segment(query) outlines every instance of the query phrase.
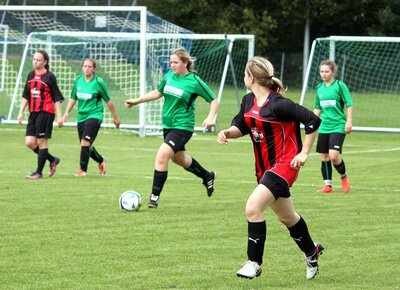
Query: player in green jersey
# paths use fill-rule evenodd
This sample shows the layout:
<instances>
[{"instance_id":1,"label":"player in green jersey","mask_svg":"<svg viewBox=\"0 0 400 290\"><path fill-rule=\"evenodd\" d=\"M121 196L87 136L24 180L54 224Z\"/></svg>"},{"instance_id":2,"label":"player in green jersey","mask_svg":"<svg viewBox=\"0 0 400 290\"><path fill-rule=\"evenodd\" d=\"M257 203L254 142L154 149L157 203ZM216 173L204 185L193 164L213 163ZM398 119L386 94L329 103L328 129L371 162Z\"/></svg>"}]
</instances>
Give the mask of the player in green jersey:
<instances>
[{"instance_id":1,"label":"player in green jersey","mask_svg":"<svg viewBox=\"0 0 400 290\"><path fill-rule=\"evenodd\" d=\"M214 125L216 115L218 107L218 101L214 94L204 81L193 71L194 60L185 49L179 48L170 54L170 60L171 70L166 73L157 88L144 96L134 99L128 99L125 103L128 108L139 104L157 99L164 96L163 115L162 127L163 126L164 141L159 148L156 157L152 190L148 205L151 208L157 208L162 189L167 179L168 171L168 164L170 160L202 179L204 186L206 187L208 196L211 196L214 190L214 186L215 172L206 170L193 158L185 153L185 145L190 139L194 131L195 119L195 101L197 96L201 96L204 100L210 103L210 110L208 115L202 125L204 129L211 129Z\"/></svg>"},{"instance_id":2,"label":"player in green jersey","mask_svg":"<svg viewBox=\"0 0 400 290\"><path fill-rule=\"evenodd\" d=\"M336 62L329 60L325 60L320 63L320 75L323 82L318 85L316 89L316 97L314 107L314 113L321 117L322 122L319 128L319 132L316 150L321 154L321 171L325 185L322 189L317 191L321 193L333 193L332 172L332 164L341 177L342 191L346 193L350 191L350 184L347 176L345 164L341 156L345 136L351 132L352 128L353 106L352 97L345 83L339 80L335 80L335 74L337 70Z\"/></svg>"},{"instance_id":3,"label":"player in green jersey","mask_svg":"<svg viewBox=\"0 0 400 290\"><path fill-rule=\"evenodd\" d=\"M68 121L69 113L78 100L78 113L77 120L78 134L81 146L80 163L80 170L74 176L86 176L90 157L98 163L99 171L101 175L106 175L106 164L105 160L98 152L93 145L103 120L104 108L102 101L105 101L113 116L115 126L118 128L121 124L116 109L104 80L100 77L95 76L96 63L94 59L86 58L82 64L82 74L78 76L75 80L72 92L64 116L64 122Z\"/></svg>"}]
</instances>

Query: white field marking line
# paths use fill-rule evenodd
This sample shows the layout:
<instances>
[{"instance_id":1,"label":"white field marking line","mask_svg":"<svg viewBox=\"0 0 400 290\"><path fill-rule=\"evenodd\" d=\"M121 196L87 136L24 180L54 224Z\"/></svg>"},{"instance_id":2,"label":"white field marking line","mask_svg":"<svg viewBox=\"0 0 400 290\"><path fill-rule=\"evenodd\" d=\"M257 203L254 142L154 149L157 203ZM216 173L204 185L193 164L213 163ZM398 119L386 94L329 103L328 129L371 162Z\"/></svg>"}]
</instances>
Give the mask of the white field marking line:
<instances>
[{"instance_id":1,"label":"white field marking line","mask_svg":"<svg viewBox=\"0 0 400 290\"><path fill-rule=\"evenodd\" d=\"M69 177L73 176L78 179L83 179L87 178L92 179L93 177L102 178L112 178L115 176L111 173L103 176L94 171L95 172L88 172L88 175L83 177L76 177L74 173L61 173L57 172L55 176L65 176ZM400 188L389 188L384 186L377 188L365 187L356 185L355 187L352 183L352 188L361 191L365 190L366 191L394 192L400 192ZM255 178L254 180L250 179L246 180L228 179L224 179L225 182L229 182L231 184L247 184L251 185L248 190L249 195L251 192L253 187L257 185ZM138 176L134 174L118 174L114 177L125 177L132 179L138 178L139 179L143 179L152 180L154 175L144 175ZM198 179L195 177L168 176L168 179L182 181L191 181ZM296 182L294 186L301 187L305 187L312 188L312 192L316 189L320 187L320 185L312 184L308 184ZM9 174L13 172L7 171L1 171L0 169L0 174ZM43 180L49 178L44 172ZM295 190L291 190L292 194L296 192ZM19 173L14 171L13 175ZM52 177L52 181L57 178ZM22 176L21 181L25 180ZM27 180L28 183L33 181ZM337 193L341 193L340 189ZM337 187L340 188L340 186Z\"/></svg>"}]
</instances>

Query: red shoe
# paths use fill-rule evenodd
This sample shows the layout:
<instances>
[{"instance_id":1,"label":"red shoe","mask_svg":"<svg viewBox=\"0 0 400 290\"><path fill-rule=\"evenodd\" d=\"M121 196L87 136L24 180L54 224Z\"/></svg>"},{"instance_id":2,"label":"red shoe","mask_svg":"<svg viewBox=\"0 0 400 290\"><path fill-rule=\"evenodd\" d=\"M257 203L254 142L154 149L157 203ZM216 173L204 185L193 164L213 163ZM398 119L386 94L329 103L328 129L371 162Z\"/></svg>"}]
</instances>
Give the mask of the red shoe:
<instances>
[{"instance_id":1,"label":"red shoe","mask_svg":"<svg viewBox=\"0 0 400 290\"><path fill-rule=\"evenodd\" d=\"M327 194L333 193L333 188L331 186L325 185L322 189L318 190L317 191L317 192Z\"/></svg>"},{"instance_id":2,"label":"red shoe","mask_svg":"<svg viewBox=\"0 0 400 290\"><path fill-rule=\"evenodd\" d=\"M86 174L86 171L80 170L74 175L78 177L82 176L86 176L87 172Z\"/></svg>"},{"instance_id":3,"label":"red shoe","mask_svg":"<svg viewBox=\"0 0 400 290\"><path fill-rule=\"evenodd\" d=\"M59 163L60 163L60 159L56 157L55 157L54 161L50 163L50 168L49 175L47 176L52 177L56 171L56 168Z\"/></svg>"},{"instance_id":4,"label":"red shoe","mask_svg":"<svg viewBox=\"0 0 400 290\"><path fill-rule=\"evenodd\" d=\"M106 173L106 160L104 159L102 163L100 163L98 167L99 167L99 172L101 175L105 175Z\"/></svg>"},{"instance_id":5,"label":"red shoe","mask_svg":"<svg viewBox=\"0 0 400 290\"><path fill-rule=\"evenodd\" d=\"M350 184L349 180L347 176L345 176L345 177L341 179L342 189L343 193L348 193L350 190Z\"/></svg>"}]
</instances>

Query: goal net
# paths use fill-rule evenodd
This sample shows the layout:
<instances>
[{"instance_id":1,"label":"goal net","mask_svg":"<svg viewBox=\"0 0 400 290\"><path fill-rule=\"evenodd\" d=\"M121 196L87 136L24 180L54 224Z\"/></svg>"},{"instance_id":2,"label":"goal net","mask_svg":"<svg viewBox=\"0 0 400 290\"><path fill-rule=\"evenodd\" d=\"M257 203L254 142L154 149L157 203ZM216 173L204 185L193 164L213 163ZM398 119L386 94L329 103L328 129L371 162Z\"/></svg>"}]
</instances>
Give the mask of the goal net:
<instances>
[{"instance_id":1,"label":"goal net","mask_svg":"<svg viewBox=\"0 0 400 290\"><path fill-rule=\"evenodd\" d=\"M157 134L161 133L161 112L163 99L142 104L129 110L124 107L124 101L129 98L136 98L156 88L165 73L169 68L169 59L171 51L179 47L184 47L196 58L195 69L221 100L225 87L246 91L242 83L242 72L246 62L254 53L254 35L232 35L196 34L167 22L146 11L144 7L116 7L117 11L113 14L109 11L97 11L100 7L77 7L63 11L52 11L44 15L39 11L30 12L28 7L23 12L15 11L7 11L16 19L24 19L24 23L37 24L37 29L15 28L9 25L8 36L11 29L20 32L14 41L3 39L3 43L7 43L8 47L15 46L12 50L8 49L6 60L12 59L14 63L6 73L8 75L14 74L12 90L1 92L0 98L10 99L6 122L15 123L19 109L22 92L28 72L32 69L32 54L39 49L45 49L50 55L50 70L56 75L59 86L65 97L69 97L75 77L81 72L81 64L84 58L91 57L97 60L96 74L104 79L115 103L122 122L121 128L133 129L141 135ZM106 107L103 126L112 126L112 116ZM71 113L68 125L75 125L76 117L76 107ZM57 20L51 27L45 23ZM77 28L75 23L86 22ZM196 124L199 130L200 124ZM128 14L126 8L130 9Z\"/></svg>"},{"instance_id":2,"label":"goal net","mask_svg":"<svg viewBox=\"0 0 400 290\"><path fill-rule=\"evenodd\" d=\"M310 109L313 108L315 97L315 88L321 81L319 73L319 63L326 59L334 59L338 67L336 78L344 81L348 86L353 98L354 107L353 130L367 131L400 132L400 119L397 114L400 107L400 65L400 37L372 37L332 36L327 38L318 38L313 42L306 74L300 103Z\"/></svg>"}]
</instances>

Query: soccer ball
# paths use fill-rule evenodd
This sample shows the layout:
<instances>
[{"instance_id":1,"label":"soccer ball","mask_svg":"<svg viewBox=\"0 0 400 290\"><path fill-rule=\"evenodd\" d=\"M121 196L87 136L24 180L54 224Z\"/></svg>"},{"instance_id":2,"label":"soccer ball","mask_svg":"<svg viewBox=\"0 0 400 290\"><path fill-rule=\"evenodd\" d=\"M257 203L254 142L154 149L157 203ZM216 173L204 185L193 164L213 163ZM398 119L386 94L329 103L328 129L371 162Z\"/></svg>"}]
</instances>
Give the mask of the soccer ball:
<instances>
[{"instance_id":1,"label":"soccer ball","mask_svg":"<svg viewBox=\"0 0 400 290\"><path fill-rule=\"evenodd\" d=\"M138 211L140 208L142 204L142 200L141 196L138 192L131 190L129 190L122 193L119 199L119 206L122 210L129 211Z\"/></svg>"}]
</instances>

